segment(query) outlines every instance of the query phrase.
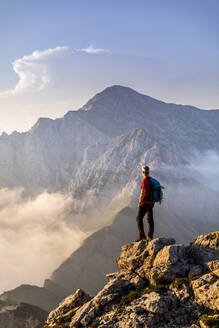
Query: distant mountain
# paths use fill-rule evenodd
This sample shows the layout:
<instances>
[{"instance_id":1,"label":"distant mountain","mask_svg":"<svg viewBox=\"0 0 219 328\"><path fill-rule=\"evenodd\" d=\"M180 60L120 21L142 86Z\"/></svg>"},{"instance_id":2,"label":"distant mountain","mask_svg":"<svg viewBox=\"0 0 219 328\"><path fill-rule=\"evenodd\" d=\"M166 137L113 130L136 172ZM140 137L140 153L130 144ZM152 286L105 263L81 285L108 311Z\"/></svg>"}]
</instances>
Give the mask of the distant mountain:
<instances>
[{"instance_id":1,"label":"distant mountain","mask_svg":"<svg viewBox=\"0 0 219 328\"><path fill-rule=\"evenodd\" d=\"M112 86L93 97L86 105L76 111L70 111L63 118L55 119L41 118L28 132L22 133L15 132L10 135L3 133L0 137L0 187L14 188L21 185L27 194L35 195L45 190L51 191L71 192L73 199L80 200L74 208L74 202L71 209L73 221L67 223L74 225L74 214L83 214L83 218L77 222L81 229L91 234L81 247L54 272L42 288L23 285L4 294L5 299L9 298L41 306L46 309L53 307L63 294L62 287L69 293L80 287L94 294L104 283L104 273L114 270L112 258L119 254L121 245L136 238L137 230L135 219L137 199L140 190L141 172L141 164L148 164L151 168L151 175L158 179L165 186L163 207L155 206L155 234L163 236L171 236L184 243L199 234L215 230L219 214L217 206L219 194L202 184L201 176L191 166L191 158L205 151L212 150L219 151L219 110L204 111L194 107L166 103L141 94L129 88L118 86ZM86 275L89 270L91 279ZM56 285L61 285L60 290Z\"/></svg>"},{"instance_id":2,"label":"distant mountain","mask_svg":"<svg viewBox=\"0 0 219 328\"><path fill-rule=\"evenodd\" d=\"M219 110L201 110L192 106L179 105L166 103L141 94L129 88L115 85L104 90L103 92L99 93L77 112L80 116L100 130L110 136L120 135L122 133L126 133L136 128L141 128L145 129L148 135L156 139L178 154L180 154L186 159L194 156L194 151L205 151L209 149L215 149L219 150ZM66 115L74 114L71 112Z\"/></svg>"},{"instance_id":3,"label":"distant mountain","mask_svg":"<svg viewBox=\"0 0 219 328\"><path fill-rule=\"evenodd\" d=\"M24 187L28 193L38 193L46 189L50 191L62 190L73 176L86 151L88 159L98 156L105 148L109 138L88 123L78 117L74 117L71 121L67 118L54 120L43 118L39 119L32 129L25 133L13 133L8 136L4 134L0 138L0 186L10 188L20 186Z\"/></svg>"},{"instance_id":4,"label":"distant mountain","mask_svg":"<svg viewBox=\"0 0 219 328\"><path fill-rule=\"evenodd\" d=\"M60 301L66 296L68 295L68 291L64 290L61 286L49 280L45 280L45 284L44 287L39 287L37 286L24 284L14 289L7 291L0 295L0 302L9 302L13 300L13 302L22 303L27 303L37 307L39 307L45 311L50 311L57 306Z\"/></svg>"},{"instance_id":5,"label":"distant mountain","mask_svg":"<svg viewBox=\"0 0 219 328\"><path fill-rule=\"evenodd\" d=\"M52 191L62 190L66 188L70 180L74 180L82 166L88 168L95 163L99 157L117 145L118 139L121 135L126 135L139 128L144 130L148 140L152 140L161 147L166 147L166 152L188 161L197 153L209 150L219 150L219 110L201 110L191 106L185 106L165 103L139 93L129 88L118 86L112 86L93 97L87 104L77 111L70 111L62 118L54 120L47 118L40 118L37 122L28 132L22 133L15 132L10 135L3 133L0 137L0 187L11 187L23 186L28 193L38 193L45 189ZM157 160L153 153L150 158L146 158L150 163ZM158 158L157 163L158 168L164 163ZM140 148L140 152L145 153L148 148ZM145 144L140 144L139 147L148 146ZM139 161L134 160L137 166Z\"/></svg>"},{"instance_id":6,"label":"distant mountain","mask_svg":"<svg viewBox=\"0 0 219 328\"><path fill-rule=\"evenodd\" d=\"M40 308L29 304L21 303L10 302L10 301L6 302L0 301L0 327L3 328L41 328L44 323L46 318L47 318L48 312L45 311L41 309Z\"/></svg>"}]
</instances>

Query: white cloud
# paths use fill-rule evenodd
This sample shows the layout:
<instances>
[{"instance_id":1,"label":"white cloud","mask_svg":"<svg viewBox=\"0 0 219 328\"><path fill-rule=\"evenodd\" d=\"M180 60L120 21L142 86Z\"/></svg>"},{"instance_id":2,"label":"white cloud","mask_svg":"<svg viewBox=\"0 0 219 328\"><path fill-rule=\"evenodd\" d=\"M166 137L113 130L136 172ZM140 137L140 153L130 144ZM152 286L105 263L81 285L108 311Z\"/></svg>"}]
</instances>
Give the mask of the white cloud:
<instances>
[{"instance_id":1,"label":"white cloud","mask_svg":"<svg viewBox=\"0 0 219 328\"><path fill-rule=\"evenodd\" d=\"M21 94L32 91L40 91L46 88L50 84L51 80L47 65L47 60L61 53L65 52L70 48L66 47L57 47L52 49L48 49L43 51L36 50L30 55L26 55L16 60L12 63L13 69L18 76L19 80L17 84L13 89L0 92L0 97L2 98L7 97L13 95Z\"/></svg>"},{"instance_id":2,"label":"white cloud","mask_svg":"<svg viewBox=\"0 0 219 328\"><path fill-rule=\"evenodd\" d=\"M33 53L29 55L26 55L21 58L15 60L12 64L14 72L16 73L19 79L18 82L14 88L4 91L0 92L0 98L7 98L11 96L33 92L38 92L43 90L47 88L52 83L54 78L53 76L54 70L56 70L57 66L51 70L50 65L54 59L57 55L62 54L71 54L75 52L84 52L90 54L98 54L109 53L109 50L105 49L99 49L91 45L89 47L82 49L72 49L67 46L52 48L43 51L37 50L33 51ZM65 61L62 62L63 66L65 66Z\"/></svg>"},{"instance_id":3,"label":"white cloud","mask_svg":"<svg viewBox=\"0 0 219 328\"><path fill-rule=\"evenodd\" d=\"M86 48L80 49L80 51L85 52L89 54L99 54L107 53L111 52L107 49L96 48L95 46L91 45L90 45Z\"/></svg>"},{"instance_id":4,"label":"white cloud","mask_svg":"<svg viewBox=\"0 0 219 328\"><path fill-rule=\"evenodd\" d=\"M0 254L1 260L0 283L0 293L9 289L14 288L23 283L42 285L44 279L49 277L52 271L79 246L86 235L79 229L75 225L70 227L66 222L72 202L71 196L58 193L50 194L45 192L34 198L23 199L22 194L22 189L16 189L12 190L6 189L0 189Z\"/></svg>"},{"instance_id":5,"label":"white cloud","mask_svg":"<svg viewBox=\"0 0 219 328\"><path fill-rule=\"evenodd\" d=\"M219 187L218 183L219 179L219 169L218 171L219 163L219 153L214 150L211 150L204 153L197 154L194 157L193 163L192 163L194 168L199 172L200 172L202 176L202 180L201 182L206 184L206 186L213 189L217 191L219 191Z\"/></svg>"}]
</instances>

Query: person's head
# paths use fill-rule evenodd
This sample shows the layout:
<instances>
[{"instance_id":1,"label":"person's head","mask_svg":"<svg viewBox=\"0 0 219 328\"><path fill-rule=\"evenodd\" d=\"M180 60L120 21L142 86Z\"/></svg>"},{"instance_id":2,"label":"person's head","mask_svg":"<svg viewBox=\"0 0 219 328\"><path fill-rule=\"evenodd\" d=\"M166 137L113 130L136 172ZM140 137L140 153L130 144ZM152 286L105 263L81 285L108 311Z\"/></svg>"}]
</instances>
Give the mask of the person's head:
<instances>
[{"instance_id":1,"label":"person's head","mask_svg":"<svg viewBox=\"0 0 219 328\"><path fill-rule=\"evenodd\" d=\"M142 166L142 175L145 176L149 176L149 174L150 168L147 166Z\"/></svg>"}]
</instances>

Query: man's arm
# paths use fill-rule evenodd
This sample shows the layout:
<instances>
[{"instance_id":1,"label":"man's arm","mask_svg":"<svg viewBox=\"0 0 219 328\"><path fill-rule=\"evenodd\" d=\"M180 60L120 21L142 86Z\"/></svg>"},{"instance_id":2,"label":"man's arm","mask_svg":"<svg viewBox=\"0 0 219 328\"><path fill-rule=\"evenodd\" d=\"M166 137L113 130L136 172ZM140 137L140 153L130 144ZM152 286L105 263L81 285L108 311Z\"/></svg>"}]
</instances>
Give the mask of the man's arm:
<instances>
[{"instance_id":1,"label":"man's arm","mask_svg":"<svg viewBox=\"0 0 219 328\"><path fill-rule=\"evenodd\" d=\"M145 189L142 188L141 191L139 199L138 207L141 205L144 197Z\"/></svg>"}]
</instances>

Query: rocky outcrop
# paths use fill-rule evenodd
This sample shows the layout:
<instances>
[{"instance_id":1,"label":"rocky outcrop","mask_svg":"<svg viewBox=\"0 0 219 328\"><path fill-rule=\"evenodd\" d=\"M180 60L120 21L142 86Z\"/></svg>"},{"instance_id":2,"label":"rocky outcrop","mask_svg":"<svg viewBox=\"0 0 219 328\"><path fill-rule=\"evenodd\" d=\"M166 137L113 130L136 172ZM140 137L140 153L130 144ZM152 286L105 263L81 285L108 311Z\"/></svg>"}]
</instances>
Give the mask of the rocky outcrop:
<instances>
[{"instance_id":1,"label":"rocky outcrop","mask_svg":"<svg viewBox=\"0 0 219 328\"><path fill-rule=\"evenodd\" d=\"M77 290L75 294L68 297L49 315L44 328L57 327L81 328L85 327L114 328L140 328L144 327L153 328L165 328L178 327L182 328L209 327L218 327L219 307L219 272L218 268L219 252L219 232L200 236L187 246L176 244L172 238L158 238L149 242L143 241L123 246L121 254L116 262L120 269L119 272L107 274L108 283L96 296L92 298L81 290Z\"/></svg>"},{"instance_id":2,"label":"rocky outcrop","mask_svg":"<svg viewBox=\"0 0 219 328\"><path fill-rule=\"evenodd\" d=\"M59 307L50 313L48 317L48 321L52 324L56 324L60 322L67 321L68 318L73 316L73 313L74 315L76 309L78 309L87 302L91 300L91 297L80 289L78 289L75 294L71 295L64 299L64 301L60 303Z\"/></svg>"}]
</instances>

